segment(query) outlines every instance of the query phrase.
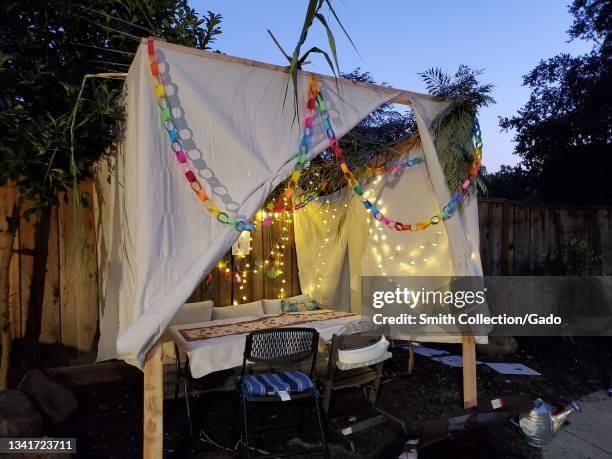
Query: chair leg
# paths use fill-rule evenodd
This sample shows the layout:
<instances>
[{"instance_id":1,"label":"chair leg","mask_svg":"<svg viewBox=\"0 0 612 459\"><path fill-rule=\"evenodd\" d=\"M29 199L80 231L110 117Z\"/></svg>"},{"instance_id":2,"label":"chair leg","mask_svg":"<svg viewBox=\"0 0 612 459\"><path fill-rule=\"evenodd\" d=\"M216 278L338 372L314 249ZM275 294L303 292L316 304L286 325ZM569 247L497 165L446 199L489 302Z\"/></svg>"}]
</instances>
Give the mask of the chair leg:
<instances>
[{"instance_id":1,"label":"chair leg","mask_svg":"<svg viewBox=\"0 0 612 459\"><path fill-rule=\"evenodd\" d=\"M327 381L323 392L323 409L326 414L329 418L332 393L333 391L331 387L332 382L331 381Z\"/></svg>"},{"instance_id":2,"label":"chair leg","mask_svg":"<svg viewBox=\"0 0 612 459\"><path fill-rule=\"evenodd\" d=\"M179 392L181 379L182 375L181 374L181 370L180 355L178 347L175 343L174 345L175 354L176 364L175 362L176 368L176 372L175 391L174 396L175 400L178 399Z\"/></svg>"},{"instance_id":3,"label":"chair leg","mask_svg":"<svg viewBox=\"0 0 612 459\"><path fill-rule=\"evenodd\" d=\"M236 437L236 424L239 410L240 406L241 394L237 389L232 418L232 422L230 438L230 448L233 448L235 445L234 440Z\"/></svg>"},{"instance_id":4,"label":"chair leg","mask_svg":"<svg viewBox=\"0 0 612 459\"><path fill-rule=\"evenodd\" d=\"M328 447L326 435L326 425L324 421L324 417L321 411L322 411L320 403L319 397L315 397L315 403L320 431L323 453L323 457L326 459L329 457Z\"/></svg>"},{"instance_id":5,"label":"chair leg","mask_svg":"<svg viewBox=\"0 0 612 459\"><path fill-rule=\"evenodd\" d=\"M244 437L245 441L246 455L247 459L250 458L249 436L248 429L247 408L246 400L244 397L242 400L243 415L244 427Z\"/></svg>"},{"instance_id":6,"label":"chair leg","mask_svg":"<svg viewBox=\"0 0 612 459\"><path fill-rule=\"evenodd\" d=\"M189 384L189 378L186 376L184 379L184 390L186 409L186 413L188 422L189 432L192 437L194 436L192 421L190 405Z\"/></svg>"}]
</instances>

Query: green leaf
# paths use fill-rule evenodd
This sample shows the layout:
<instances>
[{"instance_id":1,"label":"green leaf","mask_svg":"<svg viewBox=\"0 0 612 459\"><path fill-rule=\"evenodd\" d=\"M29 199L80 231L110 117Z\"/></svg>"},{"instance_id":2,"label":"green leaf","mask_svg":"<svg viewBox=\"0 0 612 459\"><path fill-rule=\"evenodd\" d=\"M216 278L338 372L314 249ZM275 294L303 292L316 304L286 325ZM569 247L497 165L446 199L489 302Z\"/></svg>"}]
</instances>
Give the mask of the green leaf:
<instances>
[{"instance_id":1,"label":"green leaf","mask_svg":"<svg viewBox=\"0 0 612 459\"><path fill-rule=\"evenodd\" d=\"M335 11L332 6L330 0L324 0L325 2L328 6L330 10L330 11L340 26L349 41L359 56L361 57L358 50L347 31L343 25Z\"/></svg>"},{"instance_id":2,"label":"green leaf","mask_svg":"<svg viewBox=\"0 0 612 459\"><path fill-rule=\"evenodd\" d=\"M328 38L329 45L333 55L336 66L338 74L340 71L338 62L336 46L334 36L323 15L317 12L316 16L318 20L322 23L326 30Z\"/></svg>"},{"instance_id":3,"label":"green leaf","mask_svg":"<svg viewBox=\"0 0 612 459\"><path fill-rule=\"evenodd\" d=\"M270 36L283 55L284 55L287 60L287 61L291 63L292 59L291 58L284 50L273 34L268 28L267 31Z\"/></svg>"},{"instance_id":4,"label":"green leaf","mask_svg":"<svg viewBox=\"0 0 612 459\"><path fill-rule=\"evenodd\" d=\"M306 60L306 59L310 53L317 53L322 54L325 58L331 70L335 76L337 76L333 63L330 57L327 52L324 51L317 47L312 47L303 55L299 62L301 63Z\"/></svg>"}]
</instances>

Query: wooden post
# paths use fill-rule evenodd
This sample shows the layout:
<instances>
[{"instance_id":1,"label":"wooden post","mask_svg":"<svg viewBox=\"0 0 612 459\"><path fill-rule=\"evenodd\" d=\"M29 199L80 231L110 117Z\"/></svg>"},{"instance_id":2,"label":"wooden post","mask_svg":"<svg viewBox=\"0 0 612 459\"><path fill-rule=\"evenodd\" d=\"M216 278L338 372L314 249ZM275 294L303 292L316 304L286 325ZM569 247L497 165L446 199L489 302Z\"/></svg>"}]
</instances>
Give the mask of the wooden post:
<instances>
[{"instance_id":1,"label":"wooden post","mask_svg":"<svg viewBox=\"0 0 612 459\"><path fill-rule=\"evenodd\" d=\"M412 374L412 373L414 369L415 358L413 344L411 341L409 344L408 352L409 350L408 370L408 374Z\"/></svg>"},{"instance_id":2,"label":"wooden post","mask_svg":"<svg viewBox=\"0 0 612 459\"><path fill-rule=\"evenodd\" d=\"M161 459L163 455L163 374L162 345L159 340L150 351L145 361L144 368L144 388L143 439L143 459Z\"/></svg>"},{"instance_id":3,"label":"wooden post","mask_svg":"<svg viewBox=\"0 0 612 459\"><path fill-rule=\"evenodd\" d=\"M476 406L477 402L477 390L476 369L475 340L473 336L462 336L463 378L463 388L464 408L470 408Z\"/></svg>"}]
</instances>

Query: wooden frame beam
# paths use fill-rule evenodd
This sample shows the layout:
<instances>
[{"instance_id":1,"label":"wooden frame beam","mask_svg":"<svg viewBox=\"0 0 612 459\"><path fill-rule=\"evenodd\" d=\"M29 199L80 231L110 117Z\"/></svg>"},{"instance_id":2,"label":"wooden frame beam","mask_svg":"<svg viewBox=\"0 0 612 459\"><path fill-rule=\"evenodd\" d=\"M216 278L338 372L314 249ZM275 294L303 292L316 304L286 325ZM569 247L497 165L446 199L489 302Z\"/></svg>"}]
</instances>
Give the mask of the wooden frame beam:
<instances>
[{"instance_id":1,"label":"wooden frame beam","mask_svg":"<svg viewBox=\"0 0 612 459\"><path fill-rule=\"evenodd\" d=\"M164 49L168 49L178 51L184 53L224 62L235 63L253 67L260 68L282 72L288 74L288 67L271 64L253 60L193 48L170 43L156 39L155 46ZM390 102L405 105L411 105L411 98L416 97L429 100L435 100L432 96L426 94L384 86L359 82L338 78L344 82L352 85L371 89L377 92L394 95ZM321 80L331 81L335 82L337 77L305 71L299 71L305 75L312 75ZM146 46L148 38L141 38L141 45Z\"/></svg>"},{"instance_id":2,"label":"wooden frame beam","mask_svg":"<svg viewBox=\"0 0 612 459\"><path fill-rule=\"evenodd\" d=\"M163 376L162 345L159 340L153 347L147 355L144 365L144 398L143 421L143 458L148 459L162 459L163 455Z\"/></svg>"},{"instance_id":3,"label":"wooden frame beam","mask_svg":"<svg viewBox=\"0 0 612 459\"><path fill-rule=\"evenodd\" d=\"M477 402L477 386L476 363L475 340L473 336L463 336L462 341L463 378L463 390L464 408L467 409L476 406Z\"/></svg>"}]
</instances>

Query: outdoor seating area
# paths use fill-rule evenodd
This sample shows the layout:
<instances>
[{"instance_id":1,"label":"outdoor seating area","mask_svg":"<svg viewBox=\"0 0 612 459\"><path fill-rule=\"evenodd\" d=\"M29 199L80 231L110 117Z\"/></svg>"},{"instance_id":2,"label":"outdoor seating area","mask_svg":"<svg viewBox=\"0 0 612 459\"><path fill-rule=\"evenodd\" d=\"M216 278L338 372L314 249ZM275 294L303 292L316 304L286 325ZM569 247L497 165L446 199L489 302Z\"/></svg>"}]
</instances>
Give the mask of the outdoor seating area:
<instances>
[{"instance_id":1,"label":"outdoor seating area","mask_svg":"<svg viewBox=\"0 0 612 459\"><path fill-rule=\"evenodd\" d=\"M434 288L440 288L449 275L483 275L478 250L478 223L475 198L469 193L480 165L482 145L477 120L472 134L475 154L470 172L454 194L448 189L429 126L446 106L427 95L298 72L298 86L306 92L296 100L295 113L305 110L302 139L294 135L298 126L286 116L276 120L290 135L277 136L279 125L259 124L257 136L247 129L240 140L239 130L257 121L248 117L239 120L226 102L235 96L235 81L241 81L242 114L249 103L272 118L282 104L280 90L262 99L261 87L283 87L286 78L282 69L274 66L190 49L150 39L143 40L126 80L128 98L139 98L139 104L129 103L125 141L117 150L117 157L98 165L95 191L100 217L98 252L107 254L99 268L104 299L98 360L118 357L145 370L145 424L150 414L152 431L145 430L145 441L159 442L157 411L162 402L162 342L169 337L175 344L176 369L181 369L180 356L186 354L184 391L190 426L189 380L236 367L246 361L263 362L251 355L254 336L306 327L331 348L333 361L326 378L325 407L329 412L332 392L341 387L362 386L368 390L370 405L374 408L388 341L410 337L398 330L379 333L379 346L351 349L349 337L336 338L341 329L366 318L367 294L355 279L365 276L436 275ZM289 240L289 224L293 230L301 295L286 298L284 286L278 290L278 298L235 301L232 305L219 306L209 301L181 305L229 249L244 259L250 251L251 234L274 223L281 226L280 237L262 266L227 269L230 278L245 279L259 269L285 283L281 255ZM390 101L411 105L419 127L416 141L396 159L393 176L383 174L363 186L346 163L338 139L380 105ZM185 163L185 152L198 151L190 132L205 132L213 127L208 120L222 116L233 120L226 136L221 125L214 125L215 143L234 160L215 164L214 179L238 208L234 219L218 209L195 175L207 176L211 167L194 160ZM350 187L329 194L302 196L298 187L308 161L329 147ZM425 326L420 333L432 341L463 343L464 403L467 408L476 404L475 338L447 331L430 334ZM153 172L168 162L161 144L173 150L197 200L183 195L178 175L163 177ZM150 205L137 205L126 197L138 195L139 174L145 170L154 195ZM405 433L405 425L381 410L377 418L340 429L346 433L389 421ZM153 131L158 119L143 109L158 103L165 129L156 136L146 135L138 120L148 120ZM242 376L244 431L247 426L248 377ZM401 210L403 218L422 219L412 225L392 220L383 214ZM249 164L249 180L236 177L233 164ZM307 371L301 374L310 383L320 420L319 393ZM206 88L183 77L194 72L207 77ZM165 227L158 203L173 214L173 222ZM417 192L422 197L410 205L402 200L403 194ZM340 384L336 376L361 368L361 372ZM279 196L274 185L289 174L291 179ZM156 94L140 82L152 78L156 83ZM169 245L160 251L157 246L161 233ZM136 277L118 277L128 267L136 273ZM121 177L136 177L118 188ZM239 216L258 214L255 223ZM135 230L139 233L138 243L130 243ZM298 150L297 164L291 161L292 151ZM277 341L278 351L292 346ZM438 202L448 202L442 210L436 210ZM262 211L268 195L275 196ZM246 432L242 442L249 452ZM326 441L321 420L323 448ZM286 152L286 158L272 151ZM180 111L184 118L173 118Z\"/></svg>"},{"instance_id":2,"label":"outdoor seating area","mask_svg":"<svg viewBox=\"0 0 612 459\"><path fill-rule=\"evenodd\" d=\"M61 1L11 3L1 24L0 171L0 454L105 458L265 458L294 457L414 459L460 458L597 459L611 457L612 395L612 200L601 188L610 169L610 1L575 0L564 9L541 4L445 5L308 0L265 4L184 0L144 1L102 0L85 5ZM287 35L299 11L296 46L286 49ZM257 28L273 50L260 45ZM458 69L450 74L438 61Z\"/></svg>"}]
</instances>

